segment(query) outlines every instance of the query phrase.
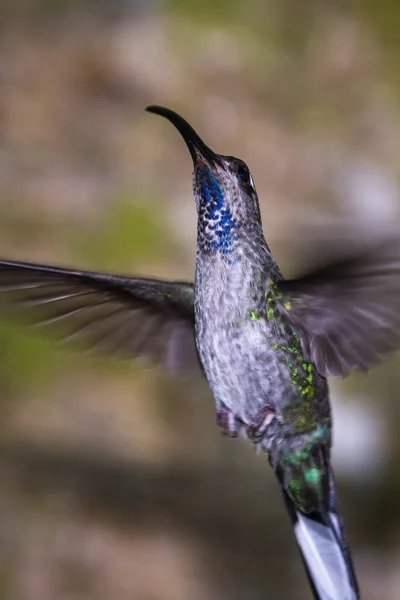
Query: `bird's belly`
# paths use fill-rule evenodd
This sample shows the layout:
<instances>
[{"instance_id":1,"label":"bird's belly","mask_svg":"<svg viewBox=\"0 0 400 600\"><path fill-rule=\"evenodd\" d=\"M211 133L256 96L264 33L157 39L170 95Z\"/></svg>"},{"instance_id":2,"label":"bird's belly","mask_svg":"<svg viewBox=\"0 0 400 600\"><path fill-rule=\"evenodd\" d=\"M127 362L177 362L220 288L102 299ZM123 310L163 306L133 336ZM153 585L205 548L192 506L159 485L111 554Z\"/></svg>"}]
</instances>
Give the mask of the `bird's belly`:
<instances>
[{"instance_id":1,"label":"bird's belly","mask_svg":"<svg viewBox=\"0 0 400 600\"><path fill-rule=\"evenodd\" d=\"M246 424L251 424L257 419L260 412L266 405L274 405L278 399L284 397L285 380L290 378L286 368L278 360L268 341L268 334L260 324L250 322L239 329L232 327L227 327L222 330L211 327L205 327L199 334L197 340L199 352L205 372L216 401L222 403ZM277 388L281 388L280 395Z\"/></svg>"},{"instance_id":2,"label":"bird's belly","mask_svg":"<svg viewBox=\"0 0 400 600\"><path fill-rule=\"evenodd\" d=\"M241 421L246 425L254 426L264 418L266 410L274 416L262 446L268 451L273 439L279 438L284 445L289 437L292 443L301 445L303 436L323 426L330 428L330 411L327 384L315 371L313 365L311 372L302 370L301 359L299 367L292 363L292 354L289 358L280 351L275 337L265 322L247 322L240 330L230 327L220 330L216 327L203 326L198 333L198 348L205 372L217 404L217 409L224 405Z\"/></svg>"}]
</instances>

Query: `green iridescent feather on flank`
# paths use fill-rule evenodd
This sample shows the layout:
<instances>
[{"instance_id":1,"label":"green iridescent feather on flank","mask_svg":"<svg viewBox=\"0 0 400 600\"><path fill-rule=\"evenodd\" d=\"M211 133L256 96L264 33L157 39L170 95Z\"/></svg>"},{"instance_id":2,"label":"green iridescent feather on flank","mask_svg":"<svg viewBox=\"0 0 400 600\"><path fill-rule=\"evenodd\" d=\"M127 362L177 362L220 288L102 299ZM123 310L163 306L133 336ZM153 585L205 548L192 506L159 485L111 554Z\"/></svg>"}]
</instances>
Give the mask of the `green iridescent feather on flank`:
<instances>
[{"instance_id":1,"label":"green iridescent feather on flank","mask_svg":"<svg viewBox=\"0 0 400 600\"><path fill-rule=\"evenodd\" d=\"M316 412L313 403L315 396L314 380L315 374L315 369L312 363L305 361L302 352L299 336L294 332L289 332L288 341L284 344L275 343L270 347L280 353L282 362L286 364L291 374L291 384L298 390L298 402L287 411L286 419L292 423L294 428L297 433L309 432L317 427ZM258 322L264 319L270 320L275 320L278 324L283 325L280 318L276 313L276 300L281 298L282 294L278 292L274 283L270 282L268 291L262 293L265 302L265 306L264 310L256 309L248 311L248 319L253 322ZM285 303L285 308L290 311L290 303Z\"/></svg>"},{"instance_id":2,"label":"green iridescent feather on flank","mask_svg":"<svg viewBox=\"0 0 400 600\"><path fill-rule=\"evenodd\" d=\"M292 377L291 382L298 390L301 398L310 400L315 397L314 380L314 368L313 364L305 361L301 349L300 341L296 333L293 333L288 344L273 344L272 348L279 351L288 358L287 359L286 363L291 372Z\"/></svg>"},{"instance_id":3,"label":"green iridescent feather on flank","mask_svg":"<svg viewBox=\"0 0 400 600\"><path fill-rule=\"evenodd\" d=\"M253 321L260 321L263 319L263 315L260 313L256 311L250 311L249 314L250 320Z\"/></svg>"},{"instance_id":4,"label":"green iridescent feather on flank","mask_svg":"<svg viewBox=\"0 0 400 600\"><path fill-rule=\"evenodd\" d=\"M271 344L271 348L279 353L281 361L287 366L291 377L290 382L297 392L297 400L286 411L285 420L290 423L298 434L309 433L310 437L306 445L294 452L287 452L279 458L284 474L284 487L297 508L305 513L318 509L323 505L326 485L325 478L325 466L319 455L315 453L316 448L321 444L327 430L327 426L318 426L317 413L314 405L316 394L314 385L315 375L315 369L313 364L304 360L299 337L295 331L289 332L285 330L287 342ZM248 313L250 321L257 322L266 319L270 321L275 320L281 327L285 327L280 316L276 314L276 300L282 297L274 284L270 283L268 292L265 293L265 310L252 310ZM290 311L290 303L286 303L285 308Z\"/></svg>"}]
</instances>

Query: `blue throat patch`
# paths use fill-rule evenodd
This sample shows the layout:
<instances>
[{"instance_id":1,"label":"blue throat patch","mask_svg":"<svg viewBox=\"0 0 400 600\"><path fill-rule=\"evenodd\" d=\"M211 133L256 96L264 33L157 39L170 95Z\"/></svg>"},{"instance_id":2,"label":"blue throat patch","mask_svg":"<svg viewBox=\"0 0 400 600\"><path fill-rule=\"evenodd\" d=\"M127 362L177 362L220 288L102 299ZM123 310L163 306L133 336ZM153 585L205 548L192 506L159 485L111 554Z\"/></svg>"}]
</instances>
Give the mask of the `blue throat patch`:
<instances>
[{"instance_id":1,"label":"blue throat patch","mask_svg":"<svg viewBox=\"0 0 400 600\"><path fill-rule=\"evenodd\" d=\"M207 231L206 235L211 253L216 254L218 251L227 256L233 253L234 243L237 239L236 231L238 227L233 218L230 209L226 206L224 190L210 171L200 171L199 176L199 180L201 192L203 199L200 218L209 225L211 231ZM234 263L237 259L234 259L228 262Z\"/></svg>"}]
</instances>

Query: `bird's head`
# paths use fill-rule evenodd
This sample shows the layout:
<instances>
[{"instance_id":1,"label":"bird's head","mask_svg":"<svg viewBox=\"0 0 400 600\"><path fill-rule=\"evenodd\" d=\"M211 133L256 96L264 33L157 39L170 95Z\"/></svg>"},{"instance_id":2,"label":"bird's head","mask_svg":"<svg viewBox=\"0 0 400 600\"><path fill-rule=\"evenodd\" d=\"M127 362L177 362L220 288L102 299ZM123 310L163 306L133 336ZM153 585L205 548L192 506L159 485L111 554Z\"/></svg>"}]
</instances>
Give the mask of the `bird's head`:
<instances>
[{"instance_id":1,"label":"bird's head","mask_svg":"<svg viewBox=\"0 0 400 600\"><path fill-rule=\"evenodd\" d=\"M183 118L173 111L159 106L149 106L146 110L160 115L168 119L180 132L191 154L194 166L193 177L193 187L199 222L199 243L203 245L205 249L214 254L221 252L225 255L231 255L238 237L244 232L255 227L261 228L261 220L258 199L252 176L246 164L240 159L230 156L219 155L208 148L191 126Z\"/></svg>"}]
</instances>

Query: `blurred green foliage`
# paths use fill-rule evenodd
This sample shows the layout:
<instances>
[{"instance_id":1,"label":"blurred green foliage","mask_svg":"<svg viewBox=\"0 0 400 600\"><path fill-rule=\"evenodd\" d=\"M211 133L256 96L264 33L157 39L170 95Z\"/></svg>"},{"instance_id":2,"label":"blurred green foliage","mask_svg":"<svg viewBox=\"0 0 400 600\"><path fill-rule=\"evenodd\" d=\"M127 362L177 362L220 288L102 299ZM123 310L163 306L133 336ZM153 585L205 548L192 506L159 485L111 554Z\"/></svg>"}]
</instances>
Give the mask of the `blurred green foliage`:
<instances>
[{"instance_id":1,"label":"blurred green foliage","mask_svg":"<svg viewBox=\"0 0 400 600\"><path fill-rule=\"evenodd\" d=\"M25 391L44 384L59 375L60 369L65 368L68 360L68 354L60 352L55 352L51 342L36 333L30 332L15 324L7 323L2 320L0 327L0 344L2 348L0 363L0 385L6 388L11 395L18 395Z\"/></svg>"},{"instance_id":2,"label":"blurred green foliage","mask_svg":"<svg viewBox=\"0 0 400 600\"><path fill-rule=\"evenodd\" d=\"M142 267L144 262L155 261L166 261L168 257L168 230L162 210L162 202L155 203L153 198L144 195L139 191L134 194L129 193L113 199L107 211L93 229L89 224L86 231L81 246L79 242L75 252L76 259L81 258L87 266L91 265L103 270L131 271Z\"/></svg>"},{"instance_id":3,"label":"blurred green foliage","mask_svg":"<svg viewBox=\"0 0 400 600\"><path fill-rule=\"evenodd\" d=\"M160 205L155 205L151 198L139 193L133 197L129 194L124 194L112 200L102 218L96 220L95 226L87 224L74 233L74 246L69 248L71 256L68 264L84 269L92 269L129 274L151 262L166 263L169 255L168 231ZM56 378L61 369L66 369L69 362L76 363L76 358L68 352L55 351L54 345L46 337L52 337L47 330L43 339L40 331L30 330L13 323L7 323L4 316L0 321L0 344L3 349L0 361L0 380L12 391L16 393L41 385L52 378ZM57 225L36 215L34 222L26 216L20 214L20 219L13 220L13 229L19 231L22 236L29 234L31 241L57 236L57 231L62 237L69 231L65 222ZM6 221L2 221L2 227L7 228ZM110 360L104 360L104 365Z\"/></svg>"},{"instance_id":4,"label":"blurred green foliage","mask_svg":"<svg viewBox=\"0 0 400 600\"><path fill-rule=\"evenodd\" d=\"M381 41L389 46L393 46L393 50L398 50L400 43L400 38L399 34L400 28L400 15L399 4L397 0L382 0L379 2L374 2L374 0L352 0L350 6L353 4L355 15L365 20L378 35ZM346 8L345 3L343 8Z\"/></svg>"}]
</instances>

